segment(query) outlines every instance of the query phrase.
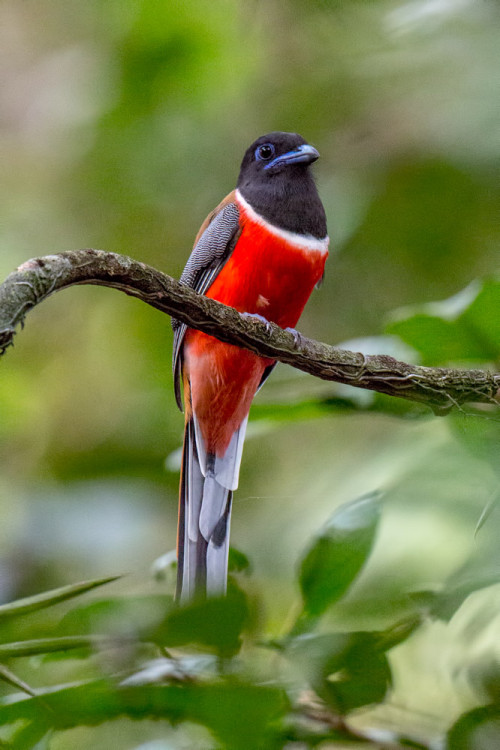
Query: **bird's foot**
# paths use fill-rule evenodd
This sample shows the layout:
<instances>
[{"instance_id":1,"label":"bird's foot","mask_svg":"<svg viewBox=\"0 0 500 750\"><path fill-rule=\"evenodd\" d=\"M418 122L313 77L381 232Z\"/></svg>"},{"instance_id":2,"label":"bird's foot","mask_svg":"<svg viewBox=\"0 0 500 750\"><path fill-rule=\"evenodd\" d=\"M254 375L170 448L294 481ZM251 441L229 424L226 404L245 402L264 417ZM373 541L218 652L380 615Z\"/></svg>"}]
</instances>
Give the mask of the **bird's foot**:
<instances>
[{"instance_id":1,"label":"bird's foot","mask_svg":"<svg viewBox=\"0 0 500 750\"><path fill-rule=\"evenodd\" d=\"M255 319L259 321L265 325L267 334L272 334L272 325L269 320L268 320L263 316L256 313L252 313L244 312L240 314L246 319Z\"/></svg>"},{"instance_id":2,"label":"bird's foot","mask_svg":"<svg viewBox=\"0 0 500 750\"><path fill-rule=\"evenodd\" d=\"M294 348L297 349L302 346L304 342L304 338L300 332L294 328L286 327L284 330L289 333L291 333L294 339Z\"/></svg>"}]
</instances>

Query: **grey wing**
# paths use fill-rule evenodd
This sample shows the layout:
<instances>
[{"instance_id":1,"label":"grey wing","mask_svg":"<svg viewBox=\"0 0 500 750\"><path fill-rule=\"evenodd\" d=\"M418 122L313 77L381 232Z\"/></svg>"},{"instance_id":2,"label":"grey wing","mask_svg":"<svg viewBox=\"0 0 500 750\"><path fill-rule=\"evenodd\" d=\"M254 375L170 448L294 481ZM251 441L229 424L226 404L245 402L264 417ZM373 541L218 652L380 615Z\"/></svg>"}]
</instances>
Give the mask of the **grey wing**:
<instances>
[{"instance_id":1,"label":"grey wing","mask_svg":"<svg viewBox=\"0 0 500 750\"><path fill-rule=\"evenodd\" d=\"M235 246L239 230L239 210L237 205L231 202L227 204L218 212L200 237L193 250L181 275L180 282L202 294L206 292L227 260ZM187 328L186 324L172 317L172 325L174 332L173 362L174 385L176 401L182 411L182 405L180 375L182 360L182 344Z\"/></svg>"}]
</instances>

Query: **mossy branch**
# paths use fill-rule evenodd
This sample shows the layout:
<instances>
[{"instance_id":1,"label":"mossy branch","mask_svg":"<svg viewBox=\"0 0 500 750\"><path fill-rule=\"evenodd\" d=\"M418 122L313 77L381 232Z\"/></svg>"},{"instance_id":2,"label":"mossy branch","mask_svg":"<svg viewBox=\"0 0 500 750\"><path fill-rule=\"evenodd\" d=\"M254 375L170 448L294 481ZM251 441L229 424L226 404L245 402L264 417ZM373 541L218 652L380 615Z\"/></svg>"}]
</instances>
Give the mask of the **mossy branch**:
<instances>
[{"instance_id":1,"label":"mossy branch","mask_svg":"<svg viewBox=\"0 0 500 750\"><path fill-rule=\"evenodd\" d=\"M438 413L445 413L452 408L465 403L499 403L500 374L486 371L424 367L405 363L385 355L365 355L336 348L301 336L298 342L292 334L272 324L267 328L260 320L241 316L236 310L203 296L156 269L125 256L94 249L84 249L32 259L24 263L0 285L0 354L12 344L17 327L22 324L29 310L56 291L77 284L103 285L118 289L176 318L225 342L239 345L260 355L281 361L322 379L351 385L426 404Z\"/></svg>"}]
</instances>

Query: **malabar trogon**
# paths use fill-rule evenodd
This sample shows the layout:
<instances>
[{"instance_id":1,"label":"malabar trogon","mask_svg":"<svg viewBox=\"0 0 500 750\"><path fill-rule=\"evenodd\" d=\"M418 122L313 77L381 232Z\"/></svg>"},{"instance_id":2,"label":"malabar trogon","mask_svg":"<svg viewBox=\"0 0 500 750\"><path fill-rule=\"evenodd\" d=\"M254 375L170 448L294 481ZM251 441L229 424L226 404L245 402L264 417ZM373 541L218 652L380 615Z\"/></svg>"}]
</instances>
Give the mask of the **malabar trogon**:
<instances>
[{"instance_id":1,"label":"malabar trogon","mask_svg":"<svg viewBox=\"0 0 500 750\"><path fill-rule=\"evenodd\" d=\"M297 133L274 132L257 139L247 150L242 162L236 189L224 199L202 224L181 279L182 283L243 313L258 315L284 328L295 326L313 289L322 278L328 251L328 240L325 213L309 168L320 154ZM199 595L222 595L226 589L232 495L237 486L242 450L249 411L253 397L276 363L239 347L225 343L174 320L174 346L173 361L176 400L181 409L184 396L185 428L179 502L177 599L183 603Z\"/></svg>"}]
</instances>

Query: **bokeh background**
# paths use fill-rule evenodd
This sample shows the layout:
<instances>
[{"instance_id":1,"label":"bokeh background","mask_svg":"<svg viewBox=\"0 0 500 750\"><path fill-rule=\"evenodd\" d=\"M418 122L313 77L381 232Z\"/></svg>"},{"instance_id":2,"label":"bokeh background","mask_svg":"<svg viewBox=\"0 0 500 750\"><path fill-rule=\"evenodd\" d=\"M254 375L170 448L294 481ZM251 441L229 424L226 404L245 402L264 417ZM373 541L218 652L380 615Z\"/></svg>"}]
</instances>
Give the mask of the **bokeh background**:
<instances>
[{"instance_id":1,"label":"bokeh background","mask_svg":"<svg viewBox=\"0 0 500 750\"><path fill-rule=\"evenodd\" d=\"M500 237L500 7L494 0L303 0L121 1L3 0L0 7L1 278L29 257L90 246L127 254L178 277L203 217L234 187L242 154L255 137L275 129L298 131L322 153L314 171L327 213L332 246L325 282L312 298L299 326L305 334L332 344L380 335L397 308L451 297L476 278L497 272ZM0 599L7 600L85 578L125 573L116 591L169 590L170 583L154 581L149 570L155 559L175 544L178 469L183 420L174 403L170 362L172 337L169 318L111 289L82 287L61 292L33 311L0 365ZM423 410L321 408L343 392L281 365L256 400L234 511L232 543L248 555L254 568L245 586L258 593L263 628L277 629L297 593L293 582L297 558L310 536L339 504L378 488L386 492L382 526L371 564L341 608L343 623L385 624L405 607L411 590L438 586L478 548L495 549L494 517L474 536L478 518L497 492L498 431L491 437L489 454L467 444L478 417L437 418ZM394 707L434 726L445 725L477 698L477 665L495 658L491 623L499 624L500 589L492 587L462 608L450 624L434 623L401 649L401 678L396 684Z\"/></svg>"}]
</instances>

